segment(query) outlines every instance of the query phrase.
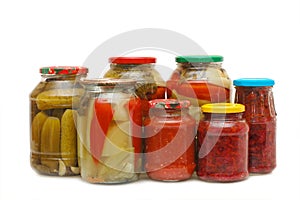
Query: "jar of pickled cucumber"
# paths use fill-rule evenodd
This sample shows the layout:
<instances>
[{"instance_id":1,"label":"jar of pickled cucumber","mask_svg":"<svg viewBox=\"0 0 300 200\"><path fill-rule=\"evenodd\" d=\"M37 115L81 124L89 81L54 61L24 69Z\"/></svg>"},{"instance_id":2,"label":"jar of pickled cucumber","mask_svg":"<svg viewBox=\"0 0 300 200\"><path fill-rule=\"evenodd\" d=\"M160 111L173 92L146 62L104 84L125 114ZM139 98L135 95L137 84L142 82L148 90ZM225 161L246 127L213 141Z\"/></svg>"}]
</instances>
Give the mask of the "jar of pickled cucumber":
<instances>
[{"instance_id":1,"label":"jar of pickled cucumber","mask_svg":"<svg viewBox=\"0 0 300 200\"><path fill-rule=\"evenodd\" d=\"M149 106L148 101L155 99L161 99L165 98L166 92L165 82L159 73L155 68L156 58L152 57L113 57L109 58L110 68L103 77L107 78L128 79L132 79L136 80L136 87L135 92L140 98L142 102L142 111L144 117L148 116Z\"/></svg>"},{"instance_id":2,"label":"jar of pickled cucumber","mask_svg":"<svg viewBox=\"0 0 300 200\"><path fill-rule=\"evenodd\" d=\"M31 133L31 165L33 169L39 173L49 175L57 175L61 176L78 175L79 171L77 159L77 134L75 122L80 99L84 92L83 87L78 83L80 78L86 77L88 69L84 67L72 66L56 66L54 67L44 67L40 69L42 79L32 92L30 96L31 113L30 117Z\"/></svg>"},{"instance_id":3,"label":"jar of pickled cucumber","mask_svg":"<svg viewBox=\"0 0 300 200\"><path fill-rule=\"evenodd\" d=\"M78 130L78 147L79 161L81 176L84 180L93 183L124 183L137 180L141 171L141 162L142 145L141 140L142 126L141 103L140 99L136 96L134 92L136 81L129 79L84 79L81 84L85 87L85 93L81 100L80 108L78 112L77 124Z\"/></svg>"},{"instance_id":4,"label":"jar of pickled cucumber","mask_svg":"<svg viewBox=\"0 0 300 200\"><path fill-rule=\"evenodd\" d=\"M230 102L230 95L232 86L231 81L228 75L225 70L222 66L223 57L218 55L189 55L187 56L180 56L176 57L177 67L167 82L168 93L172 98L176 98L184 100L189 100L192 104L190 108L190 114L198 121L200 120L201 112L199 108L203 105L209 103L219 103Z\"/></svg>"}]
</instances>

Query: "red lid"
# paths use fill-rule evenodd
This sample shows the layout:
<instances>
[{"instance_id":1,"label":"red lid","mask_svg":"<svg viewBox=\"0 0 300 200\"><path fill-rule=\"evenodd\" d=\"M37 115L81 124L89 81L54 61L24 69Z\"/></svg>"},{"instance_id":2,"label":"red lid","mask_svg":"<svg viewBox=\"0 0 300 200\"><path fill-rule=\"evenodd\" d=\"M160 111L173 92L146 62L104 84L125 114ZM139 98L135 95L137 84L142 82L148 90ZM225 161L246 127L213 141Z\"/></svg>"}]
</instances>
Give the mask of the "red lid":
<instances>
[{"instance_id":1,"label":"red lid","mask_svg":"<svg viewBox=\"0 0 300 200\"><path fill-rule=\"evenodd\" d=\"M156 63L156 58L152 57L110 57L109 60L110 63L121 64L145 64Z\"/></svg>"},{"instance_id":2,"label":"red lid","mask_svg":"<svg viewBox=\"0 0 300 200\"><path fill-rule=\"evenodd\" d=\"M80 75L84 75L88 73L88 68L79 66L51 66L49 67L44 67L40 68L40 72L41 74L56 75L73 75L77 74Z\"/></svg>"},{"instance_id":3,"label":"red lid","mask_svg":"<svg viewBox=\"0 0 300 200\"><path fill-rule=\"evenodd\" d=\"M154 108L169 109L177 109L188 108L190 105L190 101L186 100L168 99L157 99L149 101L150 108Z\"/></svg>"}]
</instances>

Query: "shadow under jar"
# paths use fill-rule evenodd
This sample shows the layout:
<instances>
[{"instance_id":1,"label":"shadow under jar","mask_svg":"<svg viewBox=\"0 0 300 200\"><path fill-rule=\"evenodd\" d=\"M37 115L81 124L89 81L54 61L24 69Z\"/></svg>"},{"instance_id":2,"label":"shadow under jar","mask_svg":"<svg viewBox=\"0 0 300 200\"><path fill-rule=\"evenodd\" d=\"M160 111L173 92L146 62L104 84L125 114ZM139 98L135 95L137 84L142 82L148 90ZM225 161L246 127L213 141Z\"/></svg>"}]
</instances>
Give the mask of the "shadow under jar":
<instances>
[{"instance_id":1,"label":"shadow under jar","mask_svg":"<svg viewBox=\"0 0 300 200\"><path fill-rule=\"evenodd\" d=\"M83 88L79 83L80 78L86 77L88 69L84 67L68 66L58 66L54 67L44 67L40 69L42 80L30 94L31 106L31 167L41 174L63 176L78 175L79 171L77 159L77 134L75 122L80 99L84 92Z\"/></svg>"},{"instance_id":2,"label":"shadow under jar","mask_svg":"<svg viewBox=\"0 0 300 200\"><path fill-rule=\"evenodd\" d=\"M78 140L79 144L78 149L79 161L81 176L84 180L93 183L113 184L114 183L126 183L138 180L141 169L141 157L142 149L141 138L142 126L141 103L139 98L135 95L134 90L135 81L127 79L85 79L81 82L85 89L85 93L82 98L80 108L78 112L77 122L78 132Z\"/></svg>"},{"instance_id":3,"label":"shadow under jar","mask_svg":"<svg viewBox=\"0 0 300 200\"><path fill-rule=\"evenodd\" d=\"M196 134L195 120L188 114L188 108L190 105L190 101L180 101L173 99L158 99L150 101L150 117L146 119L147 123L145 127L145 133L146 137L145 142L145 152L146 158L145 167L148 177L155 180L166 181L179 181L189 179L192 175L196 166L195 161L195 143L194 139Z\"/></svg>"},{"instance_id":4,"label":"shadow under jar","mask_svg":"<svg viewBox=\"0 0 300 200\"><path fill-rule=\"evenodd\" d=\"M244 104L246 108L244 115L249 126L249 158L248 169L250 173L270 173L275 169L276 165L276 113L274 103L272 88L275 82L271 79L263 78L246 78L234 80L234 84L236 88L235 102Z\"/></svg>"},{"instance_id":5,"label":"shadow under jar","mask_svg":"<svg viewBox=\"0 0 300 200\"><path fill-rule=\"evenodd\" d=\"M220 103L208 104L202 106L202 110L204 114L204 118L200 121L198 131L198 150L197 173L198 176L201 180L217 182L230 182L244 180L249 176L247 165L248 161L248 132L249 128L244 118L243 119L244 106L240 104Z\"/></svg>"}]
</instances>

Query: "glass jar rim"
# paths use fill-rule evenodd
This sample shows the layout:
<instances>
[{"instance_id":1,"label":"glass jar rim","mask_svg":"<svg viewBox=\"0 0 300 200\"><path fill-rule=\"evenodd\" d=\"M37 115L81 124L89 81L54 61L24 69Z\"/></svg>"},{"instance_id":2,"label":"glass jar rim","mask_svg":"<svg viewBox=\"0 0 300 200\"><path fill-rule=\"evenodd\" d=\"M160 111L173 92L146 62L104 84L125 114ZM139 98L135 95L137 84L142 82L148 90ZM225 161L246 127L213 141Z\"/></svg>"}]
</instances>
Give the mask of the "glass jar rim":
<instances>
[{"instance_id":1,"label":"glass jar rim","mask_svg":"<svg viewBox=\"0 0 300 200\"><path fill-rule=\"evenodd\" d=\"M130 79L121 79L103 78L93 78L91 79L88 78L80 80L81 84L85 85L102 86L109 86L113 87L115 86L119 87L134 86L136 84L136 80Z\"/></svg>"}]
</instances>

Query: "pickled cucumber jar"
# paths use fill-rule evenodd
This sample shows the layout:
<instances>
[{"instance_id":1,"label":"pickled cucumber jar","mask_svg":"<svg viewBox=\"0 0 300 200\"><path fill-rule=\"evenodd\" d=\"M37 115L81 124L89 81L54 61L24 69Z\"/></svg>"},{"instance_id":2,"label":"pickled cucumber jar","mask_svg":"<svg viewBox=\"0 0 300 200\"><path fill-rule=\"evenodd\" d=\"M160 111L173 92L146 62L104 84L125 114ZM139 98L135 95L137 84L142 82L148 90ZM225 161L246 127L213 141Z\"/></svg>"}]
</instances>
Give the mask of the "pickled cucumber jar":
<instances>
[{"instance_id":1,"label":"pickled cucumber jar","mask_svg":"<svg viewBox=\"0 0 300 200\"><path fill-rule=\"evenodd\" d=\"M39 173L49 175L57 175L61 176L78 175L79 171L77 159L77 133L75 123L76 114L81 96L84 92L83 87L78 83L80 78L86 77L88 69L84 67L70 66L56 66L54 67L44 67L40 69L42 80L35 88L30 95L30 109L31 113L30 117L31 133L31 165L33 169Z\"/></svg>"},{"instance_id":2,"label":"pickled cucumber jar","mask_svg":"<svg viewBox=\"0 0 300 200\"><path fill-rule=\"evenodd\" d=\"M209 103L219 103L230 102L230 98L232 85L229 77L225 70L222 66L223 57L218 55L189 55L187 56L180 56L176 57L177 67L167 82L168 94L173 98L184 99L189 100L192 104L190 108L190 114L198 121L200 120L201 112L199 108L203 105Z\"/></svg>"},{"instance_id":3,"label":"pickled cucumber jar","mask_svg":"<svg viewBox=\"0 0 300 200\"><path fill-rule=\"evenodd\" d=\"M103 77L107 78L128 79L132 79L136 80L136 87L135 92L140 98L142 102L142 107L143 115L145 118L148 114L149 108L148 101L155 99L161 99L165 98L166 92L165 82L161 76L155 68L156 58L152 57L112 57L108 59L110 63L110 68Z\"/></svg>"},{"instance_id":4,"label":"pickled cucumber jar","mask_svg":"<svg viewBox=\"0 0 300 200\"><path fill-rule=\"evenodd\" d=\"M84 79L81 84L85 87L85 93L81 100L81 106L78 112L77 122L78 134L78 151L81 176L85 181L92 183L122 183L131 182L137 180L141 171L141 151L142 146L141 141L142 123L141 106L141 102L134 92L136 81L128 79Z\"/></svg>"}]
</instances>

